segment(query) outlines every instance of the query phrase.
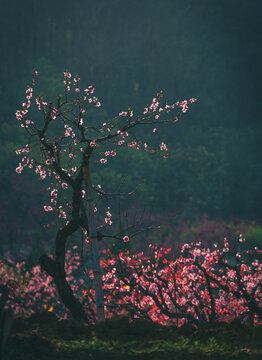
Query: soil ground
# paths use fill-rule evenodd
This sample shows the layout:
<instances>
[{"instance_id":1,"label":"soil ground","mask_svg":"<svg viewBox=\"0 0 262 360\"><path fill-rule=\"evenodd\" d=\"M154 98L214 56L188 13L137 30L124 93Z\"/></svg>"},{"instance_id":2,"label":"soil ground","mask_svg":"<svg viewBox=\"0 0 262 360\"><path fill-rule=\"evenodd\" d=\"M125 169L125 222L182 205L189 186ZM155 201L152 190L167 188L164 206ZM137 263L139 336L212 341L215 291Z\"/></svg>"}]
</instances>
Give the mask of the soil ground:
<instances>
[{"instance_id":1,"label":"soil ground","mask_svg":"<svg viewBox=\"0 0 262 360\"><path fill-rule=\"evenodd\" d=\"M33 315L26 319L15 319L12 332L2 355L2 360L50 360L54 359L73 360L103 360L172 360L203 359L222 360L236 359L247 360L251 359L262 360L262 327L252 328L245 327L237 322L206 327L200 330L195 329L190 326L184 326L178 329L174 327L165 327L145 321L137 320L130 323L127 318L120 318L106 321L99 324L86 326L73 320L58 321L54 314L47 312Z\"/></svg>"}]
</instances>

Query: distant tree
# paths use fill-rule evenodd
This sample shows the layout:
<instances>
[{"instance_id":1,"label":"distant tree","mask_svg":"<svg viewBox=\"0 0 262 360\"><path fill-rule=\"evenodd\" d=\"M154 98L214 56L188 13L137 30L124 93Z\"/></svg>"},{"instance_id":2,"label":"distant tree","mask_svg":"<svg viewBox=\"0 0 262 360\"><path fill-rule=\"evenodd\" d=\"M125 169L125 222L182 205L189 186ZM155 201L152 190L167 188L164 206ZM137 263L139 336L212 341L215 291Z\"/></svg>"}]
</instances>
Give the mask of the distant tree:
<instances>
[{"instance_id":1,"label":"distant tree","mask_svg":"<svg viewBox=\"0 0 262 360\"><path fill-rule=\"evenodd\" d=\"M70 72L66 71L64 75L64 94L57 97L56 103L44 101L43 97L39 95L34 99L44 121L37 120L37 110L29 116L31 105L37 72L33 73L31 85L27 85L26 100L22 105L22 109L16 112L16 117L22 127L29 134L29 142L22 148L15 152L22 157L16 172L21 173L25 166L34 169L41 179L50 178L48 190L51 196L51 203L43 207L46 212L55 211L62 225L56 233L55 250L55 259L43 254L38 261L41 267L53 278L62 301L75 319L88 321L83 307L79 300L75 297L67 280L65 269L65 256L67 240L73 234L81 229L83 242L88 243L92 254L92 267L94 275L93 286L94 286L98 321L104 320L104 302L102 288L102 275L97 242L105 237L112 237L126 243L131 238L134 225L120 229L119 233L112 235L103 234L97 224L97 208L94 200L97 193L98 197L121 194L107 194L100 185L96 186L92 184L90 173L91 160L102 165L108 163L110 158L116 156L118 151L125 146L138 150L142 150L152 153L159 151L164 153L163 158L167 157L167 146L163 141L159 144L160 150L153 149L143 141L136 138L140 135L135 133L134 129L143 125L151 126L152 135L157 132L156 125L177 122L179 116L187 111L190 104L197 100L194 98L171 104L162 100L162 91L157 94L150 106L146 106L143 112L135 118L133 111L129 108L107 122L98 125L87 110L92 106L99 108L101 104L98 98L94 96L94 88L92 84L82 92L79 87L80 79L77 75L73 78ZM106 207L105 225L110 226L112 222L110 208ZM163 119L163 115L169 113L173 115L167 119ZM69 193L70 200L64 196L65 191Z\"/></svg>"}]
</instances>

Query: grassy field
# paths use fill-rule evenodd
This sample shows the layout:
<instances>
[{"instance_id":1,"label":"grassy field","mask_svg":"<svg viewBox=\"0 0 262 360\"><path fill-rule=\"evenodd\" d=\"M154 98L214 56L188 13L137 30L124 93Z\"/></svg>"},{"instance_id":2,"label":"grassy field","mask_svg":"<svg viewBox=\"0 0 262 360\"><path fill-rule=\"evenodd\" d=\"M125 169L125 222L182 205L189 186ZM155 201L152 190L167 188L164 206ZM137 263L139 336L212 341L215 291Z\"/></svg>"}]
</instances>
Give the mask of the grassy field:
<instances>
[{"instance_id":1,"label":"grassy field","mask_svg":"<svg viewBox=\"0 0 262 360\"><path fill-rule=\"evenodd\" d=\"M128 319L122 318L111 320L92 326L86 326L71 320L58 322L54 314L50 313L35 314L26 320L15 319L13 330L2 356L3 360L18 360L71 359L80 360L84 359L101 360L113 359L118 360L163 360L210 359L214 360L219 359L225 360L230 359L262 359L262 328L248 328L241 326L238 322L230 325L222 324L218 326L207 327L201 330L196 330L189 326L185 326L179 329L172 327L165 327L140 320L129 323Z\"/></svg>"}]
</instances>

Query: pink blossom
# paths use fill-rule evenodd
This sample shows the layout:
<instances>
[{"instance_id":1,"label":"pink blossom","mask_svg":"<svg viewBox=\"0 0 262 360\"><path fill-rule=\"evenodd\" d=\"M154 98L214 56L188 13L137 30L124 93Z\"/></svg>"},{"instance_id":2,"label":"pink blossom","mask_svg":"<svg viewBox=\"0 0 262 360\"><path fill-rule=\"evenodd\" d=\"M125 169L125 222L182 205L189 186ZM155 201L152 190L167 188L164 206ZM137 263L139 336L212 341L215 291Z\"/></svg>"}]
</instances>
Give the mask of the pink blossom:
<instances>
[{"instance_id":1,"label":"pink blossom","mask_svg":"<svg viewBox=\"0 0 262 360\"><path fill-rule=\"evenodd\" d=\"M96 142L94 140L90 142L90 146L93 147L98 147L98 143L97 145Z\"/></svg>"},{"instance_id":2,"label":"pink blossom","mask_svg":"<svg viewBox=\"0 0 262 360\"><path fill-rule=\"evenodd\" d=\"M163 142L161 142L160 147L161 150L166 151L167 151L167 147L165 143Z\"/></svg>"},{"instance_id":3,"label":"pink blossom","mask_svg":"<svg viewBox=\"0 0 262 360\"><path fill-rule=\"evenodd\" d=\"M47 213L49 211L53 211L53 208L50 206L44 206L44 209Z\"/></svg>"},{"instance_id":4,"label":"pink blossom","mask_svg":"<svg viewBox=\"0 0 262 360\"><path fill-rule=\"evenodd\" d=\"M19 165L16 169L17 174L18 173L21 173L23 169L23 167L21 163L19 163Z\"/></svg>"},{"instance_id":5,"label":"pink blossom","mask_svg":"<svg viewBox=\"0 0 262 360\"><path fill-rule=\"evenodd\" d=\"M57 189L53 189L51 192L51 196L54 196L52 197L57 198Z\"/></svg>"},{"instance_id":6,"label":"pink blossom","mask_svg":"<svg viewBox=\"0 0 262 360\"><path fill-rule=\"evenodd\" d=\"M111 219L109 218L105 218L105 223L109 225L113 224L112 223Z\"/></svg>"}]
</instances>

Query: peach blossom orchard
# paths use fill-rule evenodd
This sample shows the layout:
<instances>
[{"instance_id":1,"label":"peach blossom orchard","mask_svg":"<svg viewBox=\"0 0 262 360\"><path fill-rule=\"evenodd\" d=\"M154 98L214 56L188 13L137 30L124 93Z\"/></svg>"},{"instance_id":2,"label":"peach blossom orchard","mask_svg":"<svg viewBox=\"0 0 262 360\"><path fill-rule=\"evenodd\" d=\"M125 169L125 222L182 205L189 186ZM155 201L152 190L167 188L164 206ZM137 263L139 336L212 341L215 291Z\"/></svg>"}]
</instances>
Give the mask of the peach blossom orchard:
<instances>
[{"instance_id":1,"label":"peach blossom orchard","mask_svg":"<svg viewBox=\"0 0 262 360\"><path fill-rule=\"evenodd\" d=\"M165 325L172 324L180 326L187 321L199 327L208 322L229 322L236 319L248 324L260 324L262 317L262 297L261 288L262 266L256 258L262 257L260 249L246 250L229 254L229 245L225 239L224 247L220 249L215 245L213 251L203 248L200 243L195 245L185 244L178 259L173 259L170 255L170 249L159 248L150 245L150 255L146 256L142 253L131 255L127 250L114 257L108 249L103 251L102 266L104 270L103 281L103 288L105 299L106 318L109 318L119 314L128 316L132 318L142 318L158 322ZM53 311L61 320L70 317L70 313L63 305L59 299L55 285L50 276L41 271L40 266L36 266L29 271L25 271L23 262L15 264L12 260L7 260L2 263L0 272L2 283L9 283L11 294L7 305L13 309L16 316L27 316L35 312L44 311ZM94 290L86 287L83 279L77 279L74 275L80 265L80 258L77 245L72 251L68 250L66 254L66 268L67 278L75 295L79 297L91 322L96 321ZM89 276L93 279L93 273L90 269ZM240 237L240 247L244 239Z\"/></svg>"},{"instance_id":2,"label":"peach blossom orchard","mask_svg":"<svg viewBox=\"0 0 262 360\"><path fill-rule=\"evenodd\" d=\"M37 72L33 74L31 85L26 89L26 100L22 105L22 110L16 111L16 118L27 133L30 141L15 153L22 157L16 172L20 174L25 167L33 169L42 179L49 182L47 189L51 196L50 203L44 205L44 210L57 213L60 223L56 236L55 256L45 254L40 257L38 266L26 272L23 263L14 263L10 260L6 259L1 262L1 282L10 287L11 291L7 306L11 307L17 316L25 316L37 311L53 311L62 319L72 316L77 319L91 322L118 315L127 315L131 318L144 318L164 324L175 324L179 326L186 322L199 326L208 322L240 320L252 324L259 324L262 316L261 273L261 253L259 249L248 250L243 247L244 239L240 236L239 250L232 253L226 240L222 249L215 245L213 249L204 248L200 243L193 245L184 244L180 258L171 257L171 249L157 248L150 244L150 256L143 253L132 254L125 250L113 256L109 249L99 249L98 241L110 236L106 235L114 217L110 206L98 207L96 199L107 196L107 192L98 184L94 185L91 180L90 169L91 162L110 167L110 163L125 146L132 151L144 151L167 158L167 146L163 140L159 141L158 148L142 140L138 140L139 136L133 132L138 127L143 129L143 124L152 137L158 136L158 127L167 122L172 126L196 99L178 101L171 104L163 100L162 92L157 93L150 106L146 106L142 112L136 116L132 108L122 111L110 121L98 124L89 115L89 107L100 108L101 102L94 95L94 87L91 85L82 92L80 88L80 78L66 71L64 75L64 95L58 96L56 104L45 101L40 95L34 99L43 121L38 120L36 112L29 117ZM80 254L83 247L91 249L92 268L87 275L92 285L87 287L85 280L75 276L81 261ZM111 236L115 241L124 243L131 241L135 234L131 225ZM82 230L82 246L66 249L67 239L78 230ZM104 223L99 225L96 220L100 218L103 213ZM51 125L55 125L56 136L52 136ZM62 201L66 192L71 200Z\"/></svg>"}]
</instances>

